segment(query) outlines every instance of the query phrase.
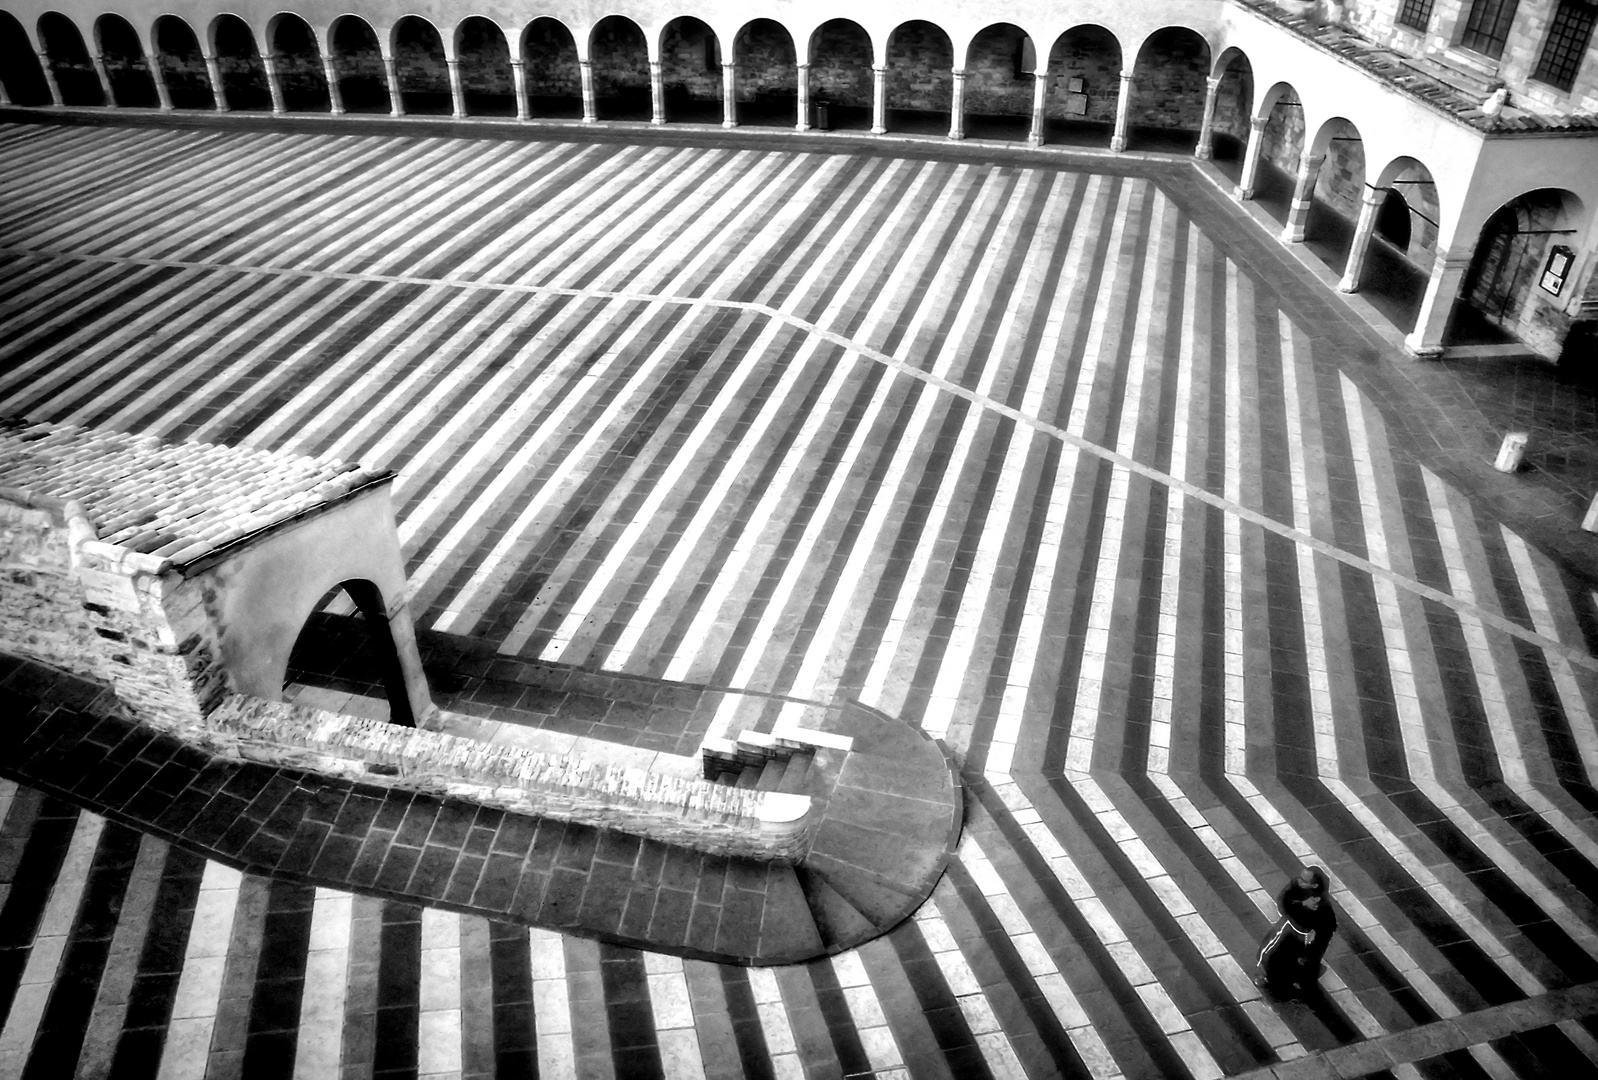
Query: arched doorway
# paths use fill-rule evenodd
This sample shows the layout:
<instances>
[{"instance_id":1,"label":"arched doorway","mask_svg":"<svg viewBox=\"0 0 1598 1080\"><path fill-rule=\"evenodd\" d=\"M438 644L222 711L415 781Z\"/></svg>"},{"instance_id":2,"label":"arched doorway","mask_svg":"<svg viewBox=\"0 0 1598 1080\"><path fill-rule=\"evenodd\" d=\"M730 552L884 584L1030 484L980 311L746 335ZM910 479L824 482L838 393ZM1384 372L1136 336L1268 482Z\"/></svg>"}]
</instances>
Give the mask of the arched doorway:
<instances>
[{"instance_id":1,"label":"arched doorway","mask_svg":"<svg viewBox=\"0 0 1598 1080\"><path fill-rule=\"evenodd\" d=\"M333 22L331 37L331 48L341 98L346 111L353 113L390 113L392 106L380 45L374 29L358 16L344 15Z\"/></svg>"},{"instance_id":2,"label":"arched doorway","mask_svg":"<svg viewBox=\"0 0 1598 1080\"><path fill-rule=\"evenodd\" d=\"M465 106L468 115L497 116L516 116L515 90L511 67L509 46L504 31L493 21L481 16L471 16L461 22L456 31L456 53Z\"/></svg>"},{"instance_id":3,"label":"arched doorway","mask_svg":"<svg viewBox=\"0 0 1598 1080\"><path fill-rule=\"evenodd\" d=\"M1399 254L1407 254L1412 234L1411 209L1406 199L1398 190L1389 188L1384 192L1375 223L1376 236L1395 249Z\"/></svg>"},{"instance_id":4,"label":"arched doorway","mask_svg":"<svg viewBox=\"0 0 1598 1080\"><path fill-rule=\"evenodd\" d=\"M1050 81L1046 103L1046 142L1107 147L1113 133L1120 91L1119 77L1122 66L1122 49L1114 33L1101 26L1088 24L1071 28L1059 36L1051 47L1047 69Z\"/></svg>"},{"instance_id":5,"label":"arched doorway","mask_svg":"<svg viewBox=\"0 0 1598 1080\"><path fill-rule=\"evenodd\" d=\"M286 111L329 111L331 104L324 66L314 31L305 20L294 14L279 14L268 26L268 44Z\"/></svg>"},{"instance_id":6,"label":"arched doorway","mask_svg":"<svg viewBox=\"0 0 1598 1080\"><path fill-rule=\"evenodd\" d=\"M723 81L721 48L715 32L700 19L685 16L671 20L661 32L661 78L664 95L665 118L668 122L720 123L723 118Z\"/></svg>"},{"instance_id":7,"label":"arched doorway","mask_svg":"<svg viewBox=\"0 0 1598 1080\"><path fill-rule=\"evenodd\" d=\"M98 106L108 104L82 36L76 24L58 12L45 12L38 21L38 33L65 106Z\"/></svg>"},{"instance_id":8,"label":"arched doorway","mask_svg":"<svg viewBox=\"0 0 1598 1080\"><path fill-rule=\"evenodd\" d=\"M564 24L553 18L541 17L529 24L522 36L522 52L530 115L535 117L578 118L582 116L581 70L574 36Z\"/></svg>"},{"instance_id":9,"label":"arched doorway","mask_svg":"<svg viewBox=\"0 0 1598 1080\"><path fill-rule=\"evenodd\" d=\"M1344 273L1367 181L1364 143L1356 126L1346 118L1334 117L1323 123L1308 146L1312 183L1308 192L1309 205L1307 210L1289 206L1289 224L1296 215L1302 215L1303 243L1336 274ZM1305 175L1302 159L1295 170L1295 191Z\"/></svg>"},{"instance_id":10,"label":"arched doorway","mask_svg":"<svg viewBox=\"0 0 1598 1080\"><path fill-rule=\"evenodd\" d=\"M447 115L453 113L454 107L446 56L440 34L430 21L411 14L400 19L393 29L392 42L398 85L404 112L408 114Z\"/></svg>"},{"instance_id":11,"label":"arched doorway","mask_svg":"<svg viewBox=\"0 0 1598 1080\"><path fill-rule=\"evenodd\" d=\"M215 101L212 88L197 36L191 27L178 16L164 15L155 20L153 36L157 60L174 109L215 109Z\"/></svg>"},{"instance_id":12,"label":"arched doorway","mask_svg":"<svg viewBox=\"0 0 1598 1080\"><path fill-rule=\"evenodd\" d=\"M887 48L886 101L888 130L943 134L949 132L953 90L953 48L949 35L934 24L921 19L900 24L890 35Z\"/></svg>"},{"instance_id":13,"label":"arched doorway","mask_svg":"<svg viewBox=\"0 0 1598 1080\"><path fill-rule=\"evenodd\" d=\"M818 126L844 130L868 130L872 127L874 50L870 36L858 23L845 19L834 19L823 24L812 33L809 51L809 95Z\"/></svg>"},{"instance_id":14,"label":"arched doorway","mask_svg":"<svg viewBox=\"0 0 1598 1080\"><path fill-rule=\"evenodd\" d=\"M112 90L113 104L123 107L154 108L159 102L154 82L144 55L143 45L134 29L122 16L107 14L98 18L95 30L100 52Z\"/></svg>"},{"instance_id":15,"label":"arched doorway","mask_svg":"<svg viewBox=\"0 0 1598 1080\"><path fill-rule=\"evenodd\" d=\"M967 134L978 137L1023 140L1029 135L1034 89L1034 71L1038 63L1034 43L1024 30L1014 24L1000 23L985 27L975 35L967 48L964 64L965 78L963 109Z\"/></svg>"},{"instance_id":16,"label":"arched doorway","mask_svg":"<svg viewBox=\"0 0 1598 1080\"><path fill-rule=\"evenodd\" d=\"M8 12L0 11L0 82L14 105L32 107L49 105L52 101L43 70L21 23Z\"/></svg>"},{"instance_id":17,"label":"arched doorway","mask_svg":"<svg viewBox=\"0 0 1598 1080\"><path fill-rule=\"evenodd\" d=\"M1196 30L1175 26L1157 30L1146 39L1135 58L1129 115L1128 148L1183 153L1192 153L1201 127L1212 56L1208 42Z\"/></svg>"},{"instance_id":18,"label":"arched doorway","mask_svg":"<svg viewBox=\"0 0 1598 1080\"><path fill-rule=\"evenodd\" d=\"M1242 164L1250 131L1250 120L1253 114L1254 83L1251 65L1246 55L1233 47L1222 52L1213 73L1218 80L1211 123L1211 156L1217 167L1235 183L1240 179Z\"/></svg>"},{"instance_id":19,"label":"arched doorway","mask_svg":"<svg viewBox=\"0 0 1598 1080\"><path fill-rule=\"evenodd\" d=\"M624 16L611 15L603 19L595 26L590 39L591 68L597 118L610 120L649 120L653 114L647 40L637 24Z\"/></svg>"},{"instance_id":20,"label":"arched doorway","mask_svg":"<svg viewBox=\"0 0 1598 1080\"><path fill-rule=\"evenodd\" d=\"M252 31L247 23L237 15L223 14L213 22L211 30L225 100L229 109L240 111L270 111L272 103L264 66Z\"/></svg>"},{"instance_id":21,"label":"arched doorway","mask_svg":"<svg viewBox=\"0 0 1598 1080\"><path fill-rule=\"evenodd\" d=\"M1586 212L1577 196L1563 189L1540 189L1520 194L1495 211L1482 228L1445 341L1451 344L1475 344L1517 340L1549 356L1557 355L1568 318L1559 306L1571 285L1568 277L1557 294L1552 287L1559 283L1547 273L1554 268L1550 258L1578 249L1576 238Z\"/></svg>"},{"instance_id":22,"label":"arched doorway","mask_svg":"<svg viewBox=\"0 0 1598 1080\"><path fill-rule=\"evenodd\" d=\"M301 629L290 653L282 693L288 702L369 716L373 704L380 718L400 726L416 726L398 650L390 630L383 598L375 583L355 578L342 582L324 595ZM350 706L349 695L362 700L362 705ZM351 614L337 613L341 609L354 608ZM387 707L376 703L380 697Z\"/></svg>"},{"instance_id":23,"label":"arched doorway","mask_svg":"<svg viewBox=\"0 0 1598 1080\"><path fill-rule=\"evenodd\" d=\"M755 19L743 26L735 38L733 59L736 65L738 119L741 124L784 127L793 125L797 117L797 61L794 41L785 27L772 19Z\"/></svg>"}]
</instances>

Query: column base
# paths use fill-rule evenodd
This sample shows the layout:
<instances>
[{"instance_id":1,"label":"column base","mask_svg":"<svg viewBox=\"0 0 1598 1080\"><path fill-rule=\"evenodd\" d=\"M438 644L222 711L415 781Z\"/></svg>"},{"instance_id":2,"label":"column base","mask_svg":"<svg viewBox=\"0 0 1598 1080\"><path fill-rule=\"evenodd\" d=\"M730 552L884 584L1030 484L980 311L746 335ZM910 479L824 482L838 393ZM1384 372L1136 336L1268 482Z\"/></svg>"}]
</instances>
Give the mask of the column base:
<instances>
[{"instance_id":1,"label":"column base","mask_svg":"<svg viewBox=\"0 0 1598 1080\"><path fill-rule=\"evenodd\" d=\"M879 135L886 134L888 129L884 127L873 126L870 130L870 133Z\"/></svg>"},{"instance_id":2,"label":"column base","mask_svg":"<svg viewBox=\"0 0 1598 1080\"><path fill-rule=\"evenodd\" d=\"M285 108L272 108L272 115L277 116L282 116L287 114L288 110Z\"/></svg>"},{"instance_id":3,"label":"column base","mask_svg":"<svg viewBox=\"0 0 1598 1080\"><path fill-rule=\"evenodd\" d=\"M170 113L175 111L174 106L168 105L163 105L158 107L158 111L164 113Z\"/></svg>"},{"instance_id":4,"label":"column base","mask_svg":"<svg viewBox=\"0 0 1598 1080\"><path fill-rule=\"evenodd\" d=\"M724 120L721 126L725 129L730 129L737 128L739 125L737 121L731 120Z\"/></svg>"},{"instance_id":5,"label":"column base","mask_svg":"<svg viewBox=\"0 0 1598 1080\"><path fill-rule=\"evenodd\" d=\"M346 111L343 107L330 108L330 114L336 116L341 116L346 115Z\"/></svg>"},{"instance_id":6,"label":"column base","mask_svg":"<svg viewBox=\"0 0 1598 1080\"><path fill-rule=\"evenodd\" d=\"M395 109L391 111L390 116L393 118L401 118L406 115L403 109Z\"/></svg>"},{"instance_id":7,"label":"column base","mask_svg":"<svg viewBox=\"0 0 1598 1080\"><path fill-rule=\"evenodd\" d=\"M1118 153L1125 152L1127 145L1127 141L1125 137L1119 136L1113 136L1108 147L1113 152Z\"/></svg>"},{"instance_id":8,"label":"column base","mask_svg":"<svg viewBox=\"0 0 1598 1080\"><path fill-rule=\"evenodd\" d=\"M1194 156L1196 160L1213 160L1213 148L1206 146L1200 146L1195 149Z\"/></svg>"},{"instance_id":9,"label":"column base","mask_svg":"<svg viewBox=\"0 0 1598 1080\"><path fill-rule=\"evenodd\" d=\"M808 121L803 121L796 123L795 130L799 132L807 132L813 129L811 125Z\"/></svg>"},{"instance_id":10,"label":"column base","mask_svg":"<svg viewBox=\"0 0 1598 1080\"><path fill-rule=\"evenodd\" d=\"M516 120L520 122L524 122L530 119L529 115L525 112L517 113Z\"/></svg>"},{"instance_id":11,"label":"column base","mask_svg":"<svg viewBox=\"0 0 1598 1080\"><path fill-rule=\"evenodd\" d=\"M1348 294L1356 294L1359 290L1358 283L1345 277L1340 279L1336 286L1336 290L1341 293Z\"/></svg>"},{"instance_id":12,"label":"column base","mask_svg":"<svg viewBox=\"0 0 1598 1080\"><path fill-rule=\"evenodd\" d=\"M1413 332L1404 338L1404 345L1406 352L1419 359L1433 359L1440 358L1445 351L1442 345L1422 342Z\"/></svg>"},{"instance_id":13,"label":"column base","mask_svg":"<svg viewBox=\"0 0 1598 1080\"><path fill-rule=\"evenodd\" d=\"M652 117L650 122L651 126L664 126L668 122L663 118L654 118Z\"/></svg>"},{"instance_id":14,"label":"column base","mask_svg":"<svg viewBox=\"0 0 1598 1080\"><path fill-rule=\"evenodd\" d=\"M1255 195L1255 190L1250 187L1244 187L1240 185L1235 185L1233 191L1233 197L1238 201L1248 201L1253 199Z\"/></svg>"},{"instance_id":15,"label":"column base","mask_svg":"<svg viewBox=\"0 0 1598 1080\"><path fill-rule=\"evenodd\" d=\"M1029 147L1036 148L1045 145L1043 137L1033 134L1029 134L1027 138L1026 142Z\"/></svg>"},{"instance_id":16,"label":"column base","mask_svg":"<svg viewBox=\"0 0 1598 1080\"><path fill-rule=\"evenodd\" d=\"M950 130L947 137L951 140L963 140L965 137L965 133L961 131Z\"/></svg>"},{"instance_id":17,"label":"column base","mask_svg":"<svg viewBox=\"0 0 1598 1080\"><path fill-rule=\"evenodd\" d=\"M230 108L225 105L217 105L214 110L218 113L227 113L231 111Z\"/></svg>"},{"instance_id":18,"label":"column base","mask_svg":"<svg viewBox=\"0 0 1598 1080\"><path fill-rule=\"evenodd\" d=\"M1305 238L1305 229L1301 226L1290 225L1283 228L1279 235L1281 240L1285 243L1293 244L1303 242Z\"/></svg>"}]
</instances>

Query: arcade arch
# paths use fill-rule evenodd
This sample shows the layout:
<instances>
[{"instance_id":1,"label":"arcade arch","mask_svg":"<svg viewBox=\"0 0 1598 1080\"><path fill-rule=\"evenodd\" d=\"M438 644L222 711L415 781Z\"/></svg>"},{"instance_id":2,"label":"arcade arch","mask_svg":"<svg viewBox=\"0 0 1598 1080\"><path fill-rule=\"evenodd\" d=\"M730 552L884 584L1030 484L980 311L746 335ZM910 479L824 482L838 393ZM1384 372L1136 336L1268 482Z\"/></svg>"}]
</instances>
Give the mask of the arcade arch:
<instances>
[{"instance_id":1,"label":"arcade arch","mask_svg":"<svg viewBox=\"0 0 1598 1080\"><path fill-rule=\"evenodd\" d=\"M524 76L529 114L535 117L560 118L580 118L583 114L581 69L575 37L566 25L551 17L540 17L529 24L522 34L520 54L524 65Z\"/></svg>"},{"instance_id":2,"label":"arcade arch","mask_svg":"<svg viewBox=\"0 0 1598 1080\"><path fill-rule=\"evenodd\" d=\"M1586 221L1587 211L1579 197L1567 189L1545 188L1525 192L1506 202L1490 216L1479 234L1445 340L1452 343L1511 338L1553 355L1562 336L1562 315L1554 301L1558 298L1543 277L1556 248L1563 247L1574 258L1574 241Z\"/></svg>"},{"instance_id":3,"label":"arcade arch","mask_svg":"<svg viewBox=\"0 0 1598 1080\"><path fill-rule=\"evenodd\" d=\"M870 36L860 24L846 19L832 19L814 30L809 43L809 93L812 104L827 114L827 126L835 128L862 129L871 127L874 102L874 47Z\"/></svg>"},{"instance_id":4,"label":"arcade arch","mask_svg":"<svg viewBox=\"0 0 1598 1080\"><path fill-rule=\"evenodd\" d=\"M95 34L102 65L109 85L110 103L121 107L154 108L160 103L141 40L132 25L119 15L105 14L96 21Z\"/></svg>"},{"instance_id":5,"label":"arcade arch","mask_svg":"<svg viewBox=\"0 0 1598 1080\"><path fill-rule=\"evenodd\" d=\"M1195 149L1202 124L1207 78L1211 68L1211 51L1207 39L1188 27L1172 26L1153 31L1140 47L1133 65L1127 123L1128 146L1189 152Z\"/></svg>"},{"instance_id":6,"label":"arcade arch","mask_svg":"<svg viewBox=\"0 0 1598 1080\"><path fill-rule=\"evenodd\" d=\"M883 101L886 119L878 125L893 130L941 132L950 121L955 84L953 46L948 34L935 24L921 20L913 20L899 25L889 36L886 54Z\"/></svg>"},{"instance_id":7,"label":"arcade arch","mask_svg":"<svg viewBox=\"0 0 1598 1080\"><path fill-rule=\"evenodd\" d=\"M379 39L371 25L357 15L343 15L333 22L330 34L330 52L337 90L335 108L354 113L390 113L396 104L392 99Z\"/></svg>"},{"instance_id":8,"label":"arcade arch","mask_svg":"<svg viewBox=\"0 0 1598 1080\"><path fill-rule=\"evenodd\" d=\"M732 58L736 66L736 97L739 123L784 126L794 122L798 97L796 48L793 37L782 24L770 19L760 18L745 24L735 37Z\"/></svg>"},{"instance_id":9,"label":"arcade arch","mask_svg":"<svg viewBox=\"0 0 1598 1080\"><path fill-rule=\"evenodd\" d=\"M212 22L209 33L212 43L221 88L219 108L241 111L265 111L271 109L272 103L264 65L252 29L241 17L223 13Z\"/></svg>"},{"instance_id":10,"label":"arcade arch","mask_svg":"<svg viewBox=\"0 0 1598 1080\"><path fill-rule=\"evenodd\" d=\"M470 15L456 27L454 46L460 92L459 108L466 116L518 116L517 103L509 43L501 27L486 17Z\"/></svg>"},{"instance_id":11,"label":"arcade arch","mask_svg":"<svg viewBox=\"0 0 1598 1080\"><path fill-rule=\"evenodd\" d=\"M982 29L969 42L964 56L962 105L967 128L978 127L984 136L1023 139L1029 134L1038 59L1033 39L1020 27L1011 23L996 23Z\"/></svg>"},{"instance_id":12,"label":"arcade arch","mask_svg":"<svg viewBox=\"0 0 1598 1080\"><path fill-rule=\"evenodd\" d=\"M394 638L382 593L374 582L364 579L348 579L332 587L305 618L282 667L284 696L292 699L295 685L315 686L319 676L310 673L327 670L314 654L325 648L328 636L341 637L336 627L351 631L357 640L347 646L353 655L341 660L357 679L381 683L388 708L388 721L399 726L414 727L416 720L397 643ZM352 616L331 615L327 609L346 606L355 608Z\"/></svg>"},{"instance_id":13,"label":"arcade arch","mask_svg":"<svg viewBox=\"0 0 1598 1080\"><path fill-rule=\"evenodd\" d=\"M42 14L37 27L46 66L58 89L60 102L65 105L92 106L107 104L101 84L78 26L65 15L53 11Z\"/></svg>"},{"instance_id":14,"label":"arcade arch","mask_svg":"<svg viewBox=\"0 0 1598 1080\"><path fill-rule=\"evenodd\" d=\"M719 39L709 25L695 17L683 16L670 20L662 30L660 40L660 92L656 96L664 115L655 117L657 122L720 122L724 117L723 95L723 57Z\"/></svg>"},{"instance_id":15,"label":"arcade arch","mask_svg":"<svg viewBox=\"0 0 1598 1080\"><path fill-rule=\"evenodd\" d=\"M216 102L207 68L197 36L192 28L180 17L165 14L155 21L153 37L157 67L174 109L215 109Z\"/></svg>"},{"instance_id":16,"label":"arcade arch","mask_svg":"<svg viewBox=\"0 0 1598 1080\"><path fill-rule=\"evenodd\" d=\"M596 24L590 35L589 52L596 118L611 120L648 120L653 117L651 68L647 40L639 25L624 16L609 15Z\"/></svg>"},{"instance_id":17,"label":"arcade arch","mask_svg":"<svg viewBox=\"0 0 1598 1080\"><path fill-rule=\"evenodd\" d=\"M394 71L393 81L398 92L397 112L426 115L447 115L454 111L450 72L441 33L431 22L419 16L407 15L399 20L392 29L391 43Z\"/></svg>"},{"instance_id":18,"label":"arcade arch","mask_svg":"<svg viewBox=\"0 0 1598 1080\"><path fill-rule=\"evenodd\" d=\"M1051 46L1047 68L1050 85L1045 105L1047 141L1107 146L1112 136L1119 103L1122 50L1118 38L1104 26L1084 24L1063 32Z\"/></svg>"},{"instance_id":19,"label":"arcade arch","mask_svg":"<svg viewBox=\"0 0 1598 1080\"><path fill-rule=\"evenodd\" d=\"M284 13L274 17L268 25L267 36L271 73L278 85L284 110L326 112L332 107L325 67L315 33L305 20L294 14Z\"/></svg>"}]
</instances>

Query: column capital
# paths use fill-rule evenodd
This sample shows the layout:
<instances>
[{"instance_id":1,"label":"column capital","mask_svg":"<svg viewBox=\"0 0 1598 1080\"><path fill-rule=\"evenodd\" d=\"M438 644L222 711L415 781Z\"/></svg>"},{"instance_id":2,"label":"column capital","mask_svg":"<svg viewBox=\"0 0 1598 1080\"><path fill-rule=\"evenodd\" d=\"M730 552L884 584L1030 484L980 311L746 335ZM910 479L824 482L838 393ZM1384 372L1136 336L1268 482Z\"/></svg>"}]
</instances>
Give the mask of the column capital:
<instances>
[{"instance_id":1,"label":"column capital","mask_svg":"<svg viewBox=\"0 0 1598 1080\"><path fill-rule=\"evenodd\" d=\"M1250 126L1253 131L1259 132L1263 132L1268 122L1268 117L1264 116L1255 116L1250 119Z\"/></svg>"},{"instance_id":2,"label":"column capital","mask_svg":"<svg viewBox=\"0 0 1598 1080\"><path fill-rule=\"evenodd\" d=\"M795 65L798 70L803 71L807 71L811 65L807 62L802 62Z\"/></svg>"},{"instance_id":3,"label":"column capital","mask_svg":"<svg viewBox=\"0 0 1598 1080\"><path fill-rule=\"evenodd\" d=\"M1124 69L1120 71L1119 76L1120 80L1124 82L1130 82L1134 81L1135 70L1131 69Z\"/></svg>"},{"instance_id":4,"label":"column capital","mask_svg":"<svg viewBox=\"0 0 1598 1080\"><path fill-rule=\"evenodd\" d=\"M873 65L872 69L874 76L885 76L888 70L886 65Z\"/></svg>"},{"instance_id":5,"label":"column capital","mask_svg":"<svg viewBox=\"0 0 1598 1080\"><path fill-rule=\"evenodd\" d=\"M517 58L513 58L509 61L513 68L519 68L523 67L525 62L521 59Z\"/></svg>"},{"instance_id":6,"label":"column capital","mask_svg":"<svg viewBox=\"0 0 1598 1080\"><path fill-rule=\"evenodd\" d=\"M1387 189L1365 185L1361 197L1362 204L1378 208L1385 197Z\"/></svg>"},{"instance_id":7,"label":"column capital","mask_svg":"<svg viewBox=\"0 0 1598 1080\"><path fill-rule=\"evenodd\" d=\"M1206 78L1206 85L1209 93L1215 93L1219 88L1225 76L1220 75L1211 75Z\"/></svg>"},{"instance_id":8,"label":"column capital","mask_svg":"<svg viewBox=\"0 0 1598 1080\"><path fill-rule=\"evenodd\" d=\"M460 61L458 58L446 58L446 65L452 68L458 68Z\"/></svg>"},{"instance_id":9,"label":"column capital","mask_svg":"<svg viewBox=\"0 0 1598 1080\"><path fill-rule=\"evenodd\" d=\"M580 68L587 69L591 68L591 60L586 58L579 58L578 61Z\"/></svg>"},{"instance_id":10,"label":"column capital","mask_svg":"<svg viewBox=\"0 0 1598 1080\"><path fill-rule=\"evenodd\" d=\"M1319 168L1325 162L1326 154L1322 153L1318 154L1312 153L1306 151L1300 154L1300 164L1302 168L1311 170Z\"/></svg>"},{"instance_id":11,"label":"column capital","mask_svg":"<svg viewBox=\"0 0 1598 1080\"><path fill-rule=\"evenodd\" d=\"M656 72L662 69L662 61L658 59L649 59L647 62L649 67L652 72Z\"/></svg>"},{"instance_id":12,"label":"column capital","mask_svg":"<svg viewBox=\"0 0 1598 1080\"><path fill-rule=\"evenodd\" d=\"M963 81L967 75L966 69L959 67L950 69L952 76L957 80Z\"/></svg>"}]
</instances>

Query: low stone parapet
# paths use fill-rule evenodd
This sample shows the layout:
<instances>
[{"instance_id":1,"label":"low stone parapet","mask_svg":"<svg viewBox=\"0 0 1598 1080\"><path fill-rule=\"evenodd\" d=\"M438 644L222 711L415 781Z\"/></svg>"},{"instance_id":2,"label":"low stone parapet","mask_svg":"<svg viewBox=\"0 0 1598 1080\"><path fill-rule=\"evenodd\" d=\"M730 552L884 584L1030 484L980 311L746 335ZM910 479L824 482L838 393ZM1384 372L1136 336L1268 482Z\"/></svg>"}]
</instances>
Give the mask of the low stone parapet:
<instances>
[{"instance_id":1,"label":"low stone parapet","mask_svg":"<svg viewBox=\"0 0 1598 1080\"><path fill-rule=\"evenodd\" d=\"M182 736L219 753L389 786L465 799L520 813L615 829L711 853L786 863L798 862L808 848L812 830L811 799L805 795L729 787L694 778L590 761L579 754L555 754L487 743L435 731L399 727L379 721L234 694L211 713L202 731L183 731Z\"/></svg>"}]
</instances>

